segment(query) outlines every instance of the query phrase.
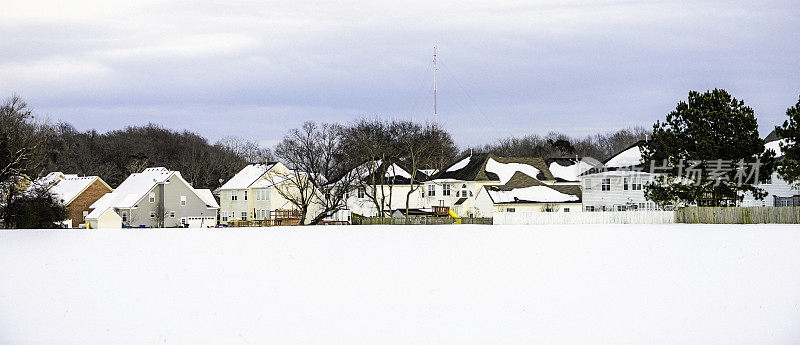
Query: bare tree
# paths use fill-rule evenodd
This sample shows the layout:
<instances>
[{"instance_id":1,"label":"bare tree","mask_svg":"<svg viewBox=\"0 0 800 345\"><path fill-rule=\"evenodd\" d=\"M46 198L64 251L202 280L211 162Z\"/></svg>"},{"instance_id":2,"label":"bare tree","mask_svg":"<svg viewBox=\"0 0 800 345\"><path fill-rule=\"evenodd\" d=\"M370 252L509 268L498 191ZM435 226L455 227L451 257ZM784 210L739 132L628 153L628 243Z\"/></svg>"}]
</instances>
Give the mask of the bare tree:
<instances>
[{"instance_id":1,"label":"bare tree","mask_svg":"<svg viewBox=\"0 0 800 345\"><path fill-rule=\"evenodd\" d=\"M7 198L12 196L13 187L25 180L33 180L40 173L46 162L47 145L53 133L52 129L44 123L36 120L25 102L18 95L13 95L0 106L0 187L7 192L2 195Z\"/></svg>"},{"instance_id":2,"label":"bare tree","mask_svg":"<svg viewBox=\"0 0 800 345\"><path fill-rule=\"evenodd\" d=\"M392 166L401 156L397 146L396 135L398 128L385 121L363 119L344 129L346 151L355 162L355 174L359 177L355 182L357 189L363 190L366 198L373 203L379 215L384 215L391 210L391 204L394 181Z\"/></svg>"},{"instance_id":3,"label":"bare tree","mask_svg":"<svg viewBox=\"0 0 800 345\"><path fill-rule=\"evenodd\" d=\"M452 140L446 132L437 131L435 127L429 124L425 126L408 121L396 122L398 136L397 141L402 159L401 161L408 171L409 176L409 189L406 195L405 207L406 211L406 218L409 217L408 210L410 207L411 196L421 187L421 178L426 177L419 170L433 166L438 166L438 163L448 158L449 154L445 152L445 149L452 144Z\"/></svg>"},{"instance_id":4,"label":"bare tree","mask_svg":"<svg viewBox=\"0 0 800 345\"><path fill-rule=\"evenodd\" d=\"M219 140L216 144L227 148L240 157L244 159L249 163L263 163L271 161L274 161L275 157L270 149L262 146L257 142L232 136L228 136Z\"/></svg>"},{"instance_id":5,"label":"bare tree","mask_svg":"<svg viewBox=\"0 0 800 345\"><path fill-rule=\"evenodd\" d=\"M306 219L310 206L314 205L319 207L320 211L308 222L315 225L325 218L346 207L345 196L351 187L354 178L349 173L342 147L342 132L340 127L336 125L324 124L319 125L314 122L305 122L300 129L292 129L276 147L276 153L278 157L290 170L290 174L280 175L276 174L270 177L277 192L300 210L302 220Z\"/></svg>"}]
</instances>

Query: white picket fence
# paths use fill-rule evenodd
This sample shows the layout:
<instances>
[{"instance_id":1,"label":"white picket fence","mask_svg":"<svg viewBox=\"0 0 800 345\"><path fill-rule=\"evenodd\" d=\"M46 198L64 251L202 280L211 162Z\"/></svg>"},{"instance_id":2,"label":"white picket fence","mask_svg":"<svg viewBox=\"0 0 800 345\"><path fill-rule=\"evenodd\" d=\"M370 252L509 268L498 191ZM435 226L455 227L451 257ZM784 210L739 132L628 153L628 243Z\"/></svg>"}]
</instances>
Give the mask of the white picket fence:
<instances>
[{"instance_id":1,"label":"white picket fence","mask_svg":"<svg viewBox=\"0 0 800 345\"><path fill-rule=\"evenodd\" d=\"M669 224L675 222L675 216L673 211L624 211L622 212L495 212L493 216L493 224L498 225L536 225L559 224Z\"/></svg>"}]
</instances>

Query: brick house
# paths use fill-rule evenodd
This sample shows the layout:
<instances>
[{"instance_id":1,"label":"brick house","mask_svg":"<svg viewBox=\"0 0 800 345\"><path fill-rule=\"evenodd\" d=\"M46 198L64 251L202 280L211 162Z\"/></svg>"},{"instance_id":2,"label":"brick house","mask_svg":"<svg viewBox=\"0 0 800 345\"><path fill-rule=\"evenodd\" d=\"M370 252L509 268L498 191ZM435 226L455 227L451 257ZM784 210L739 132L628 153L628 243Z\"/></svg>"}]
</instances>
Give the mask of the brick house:
<instances>
[{"instance_id":1,"label":"brick house","mask_svg":"<svg viewBox=\"0 0 800 345\"><path fill-rule=\"evenodd\" d=\"M85 223L85 218L90 211L90 206L104 195L114 190L98 176L80 176L73 174L64 174L60 172L52 172L35 182L36 184L48 186L48 191L60 202L66 206L68 210L68 217L67 222L70 227L77 227L81 224Z\"/></svg>"}]
</instances>

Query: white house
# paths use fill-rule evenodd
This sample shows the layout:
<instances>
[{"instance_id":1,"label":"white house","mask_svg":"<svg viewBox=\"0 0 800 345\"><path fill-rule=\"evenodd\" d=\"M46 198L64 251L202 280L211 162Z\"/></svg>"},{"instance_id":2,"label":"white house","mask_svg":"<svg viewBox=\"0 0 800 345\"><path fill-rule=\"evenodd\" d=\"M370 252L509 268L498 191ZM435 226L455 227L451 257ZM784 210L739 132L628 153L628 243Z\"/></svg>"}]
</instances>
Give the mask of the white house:
<instances>
[{"instance_id":1,"label":"white house","mask_svg":"<svg viewBox=\"0 0 800 345\"><path fill-rule=\"evenodd\" d=\"M112 218L107 210L113 210L120 218L122 225L133 227L170 227L185 226L208 227L216 226L216 222L219 206L208 189L195 189L176 171L171 171L162 167L144 169L143 173L133 173L112 192L104 195L90 206L92 210L85 218L90 225L101 226Z\"/></svg>"},{"instance_id":2,"label":"white house","mask_svg":"<svg viewBox=\"0 0 800 345\"><path fill-rule=\"evenodd\" d=\"M644 197L644 185L653 180L656 175L651 173L643 166L642 153L639 146L643 141L639 141L622 151L606 160L603 167L590 169L578 176L582 189L584 211L615 211L638 210L656 210L658 206Z\"/></svg>"},{"instance_id":3,"label":"white house","mask_svg":"<svg viewBox=\"0 0 800 345\"><path fill-rule=\"evenodd\" d=\"M580 211L580 191L575 181L558 180L550 171L545 161L540 158L522 158L500 157L488 154L477 154L465 158L455 163L436 174L424 183L426 196L426 206L449 206L459 217L491 217L494 212L514 212L518 209L527 211L549 211L558 210ZM514 207L507 206L514 203Z\"/></svg>"},{"instance_id":4,"label":"white house","mask_svg":"<svg viewBox=\"0 0 800 345\"><path fill-rule=\"evenodd\" d=\"M379 161L374 164L374 169L370 169L369 162L353 170L350 174L356 174L360 176L360 182L356 183L357 187L346 194L346 209L336 212L330 219L338 221L351 221L351 215L356 214L362 216L374 217L379 215L378 205L383 204L384 216L388 216L397 211L401 214L405 213L407 197L409 202L408 209L413 211L425 208L425 201L423 183L429 176L422 170L418 170L414 177L415 182L411 184L411 173L412 169L401 162L388 165L384 168ZM376 176L375 172L370 170L385 171L384 177Z\"/></svg>"},{"instance_id":5,"label":"white house","mask_svg":"<svg viewBox=\"0 0 800 345\"><path fill-rule=\"evenodd\" d=\"M763 200L756 200L749 192L745 195L740 206L800 206L800 185L797 184L793 185L782 179L777 172L773 172L769 180L765 183L758 184L757 187L765 190L768 194ZM775 151L779 166L784 158L783 154L778 143L788 144L788 140L780 138L773 130L765 139L765 149L771 149Z\"/></svg>"},{"instance_id":6,"label":"white house","mask_svg":"<svg viewBox=\"0 0 800 345\"><path fill-rule=\"evenodd\" d=\"M251 164L245 167L219 189L220 197L220 221L225 222L261 220L269 220L274 211L283 210L297 210L296 206L280 194L276 188L281 188L285 191L291 191L291 187L280 187L281 183L286 183L289 179L298 177L295 173L279 162L271 162L263 164ZM318 207L312 203L306 215L306 222L318 213Z\"/></svg>"}]
</instances>

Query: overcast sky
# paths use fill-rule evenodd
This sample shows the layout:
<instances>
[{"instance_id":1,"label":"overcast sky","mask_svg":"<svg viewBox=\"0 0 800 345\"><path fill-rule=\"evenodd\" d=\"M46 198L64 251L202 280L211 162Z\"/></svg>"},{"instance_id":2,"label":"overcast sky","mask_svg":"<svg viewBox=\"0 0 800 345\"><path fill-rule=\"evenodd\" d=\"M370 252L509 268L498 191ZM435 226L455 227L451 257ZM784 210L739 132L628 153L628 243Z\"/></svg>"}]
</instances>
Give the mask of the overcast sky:
<instances>
[{"instance_id":1,"label":"overcast sky","mask_svg":"<svg viewBox=\"0 0 800 345\"><path fill-rule=\"evenodd\" d=\"M56 121L68 121L81 130L93 128L103 131L152 121L170 128L193 130L213 140L231 134L273 145L287 130L308 120L346 122L363 116L433 121L432 54L434 43L440 48L439 120L461 146L487 143L502 137L558 131L577 136L637 125L651 127L692 90L725 89L755 109L762 134L785 119L785 109L797 102L800 91L800 1L466 1L440 2L314 1L312 5L293 1L60 1L2 0L0 16L0 98L19 93L38 113Z\"/></svg>"}]
</instances>

